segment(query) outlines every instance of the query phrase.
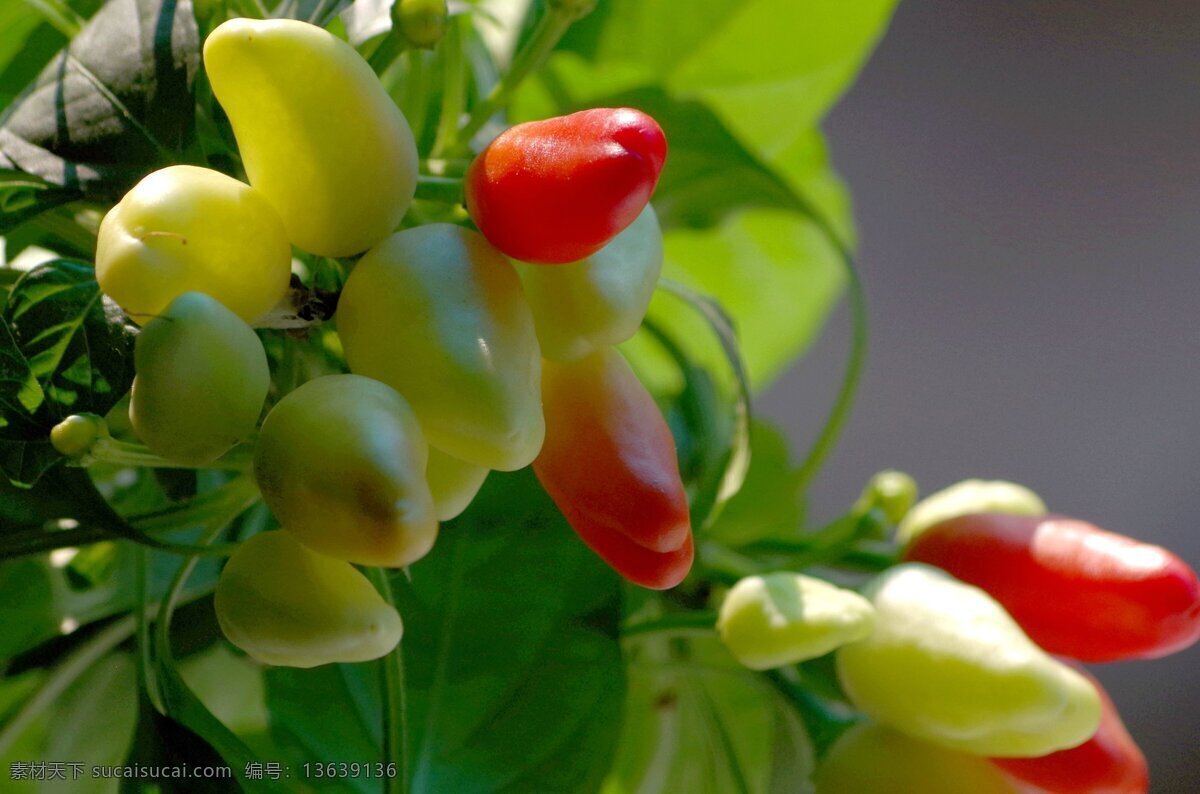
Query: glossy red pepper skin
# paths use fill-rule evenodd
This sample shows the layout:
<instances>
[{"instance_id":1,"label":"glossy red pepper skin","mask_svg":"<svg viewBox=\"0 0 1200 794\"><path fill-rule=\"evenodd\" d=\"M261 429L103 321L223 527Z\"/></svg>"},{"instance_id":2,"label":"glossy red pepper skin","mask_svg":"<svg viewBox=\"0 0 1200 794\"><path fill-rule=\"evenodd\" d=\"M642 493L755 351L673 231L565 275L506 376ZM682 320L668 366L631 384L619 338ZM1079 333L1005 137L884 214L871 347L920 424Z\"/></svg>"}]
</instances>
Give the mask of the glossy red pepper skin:
<instances>
[{"instance_id":1,"label":"glossy red pepper skin","mask_svg":"<svg viewBox=\"0 0 1200 794\"><path fill-rule=\"evenodd\" d=\"M634 221L649 201L666 158L666 139L660 127L650 116L631 108L597 108L559 117L516 125L498 136L471 164L465 182L466 205L475 224L491 244L510 257L530 263L557 264L577 261L593 254Z\"/></svg>"},{"instance_id":2,"label":"glossy red pepper skin","mask_svg":"<svg viewBox=\"0 0 1200 794\"><path fill-rule=\"evenodd\" d=\"M1072 665L1095 685L1101 697L1102 711L1100 727L1091 739L1079 746L1036 758L1014 758L992 759L993 763L1017 781L1032 786L1029 794L1043 791L1052 794L1146 794L1149 789L1149 772L1145 757L1126 729L1113 702L1099 682L1080 665Z\"/></svg>"},{"instance_id":3,"label":"glossy red pepper skin","mask_svg":"<svg viewBox=\"0 0 1200 794\"><path fill-rule=\"evenodd\" d=\"M905 551L905 558L938 566L959 579L982 588L999 601L1035 642L1049 652L1090 663L1163 656L1184 649L1200 639L1200 579L1186 563L1165 549L1097 528L1086 522L1054 515L1028 516L986 513L963 516L934 525L916 538Z\"/></svg>"},{"instance_id":4,"label":"glossy red pepper skin","mask_svg":"<svg viewBox=\"0 0 1200 794\"><path fill-rule=\"evenodd\" d=\"M582 540L626 578L650 589L666 589L680 583L690 569L693 553L688 501L679 473L673 437L654 401L616 349L607 348L570 363L544 362L542 388L547 437L533 467L540 481Z\"/></svg>"}]
</instances>

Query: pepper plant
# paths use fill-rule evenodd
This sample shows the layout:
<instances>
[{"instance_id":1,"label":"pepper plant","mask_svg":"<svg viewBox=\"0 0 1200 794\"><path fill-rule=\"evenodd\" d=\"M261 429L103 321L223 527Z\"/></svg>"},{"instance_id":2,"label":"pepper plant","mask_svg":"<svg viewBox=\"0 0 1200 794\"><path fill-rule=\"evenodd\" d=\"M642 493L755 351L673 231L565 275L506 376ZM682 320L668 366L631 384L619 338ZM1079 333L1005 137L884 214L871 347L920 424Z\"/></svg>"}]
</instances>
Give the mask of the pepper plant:
<instances>
[{"instance_id":1,"label":"pepper plant","mask_svg":"<svg viewBox=\"0 0 1200 794\"><path fill-rule=\"evenodd\" d=\"M78 790L169 790L461 792L901 792L932 776L947 791L1146 791L1145 761L1097 682L1072 663L1163 656L1200 637L1200 581L1170 552L1055 515L1023 485L969 481L917 502L917 483L899 471L874 474L842 517L815 526L804 497L846 422L866 354L866 319L848 198L830 165L818 124L885 31L892 0L717 0L686 5L668 0L281 0L44 0L0 3L0 235L4 245L0 322L0 753L12 783L66 770ZM849 298L854 333L841 387L823 430L797 455L752 409L753 395L803 352L842 293Z\"/></svg>"}]
</instances>

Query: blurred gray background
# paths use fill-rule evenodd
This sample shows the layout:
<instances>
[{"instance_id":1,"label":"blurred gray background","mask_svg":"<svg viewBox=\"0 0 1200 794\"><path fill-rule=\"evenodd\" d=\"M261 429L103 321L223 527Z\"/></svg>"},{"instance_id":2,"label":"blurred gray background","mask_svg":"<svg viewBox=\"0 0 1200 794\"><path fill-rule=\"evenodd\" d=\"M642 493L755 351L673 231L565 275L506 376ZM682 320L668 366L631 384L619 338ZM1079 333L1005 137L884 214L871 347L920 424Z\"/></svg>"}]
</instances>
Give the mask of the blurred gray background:
<instances>
[{"instance_id":1,"label":"blurred gray background","mask_svg":"<svg viewBox=\"0 0 1200 794\"><path fill-rule=\"evenodd\" d=\"M1055 510L1169 547L1200 568L1200 141L1200 3L1193 0L903 0L890 32L857 84L826 123L836 163L855 196L861 236L860 262L873 320L872 350L860 398L841 445L813 488L813 517L831 517L847 506L873 471L892 466L914 473L926 493L969 475L1010 479L1033 486ZM1165 660L1095 667L1150 761L1155 794L1200 793L1200 646ZM833 398L847 347L844 306L811 353L762 397L757 410L783 424L799 452L807 448Z\"/></svg>"}]
</instances>

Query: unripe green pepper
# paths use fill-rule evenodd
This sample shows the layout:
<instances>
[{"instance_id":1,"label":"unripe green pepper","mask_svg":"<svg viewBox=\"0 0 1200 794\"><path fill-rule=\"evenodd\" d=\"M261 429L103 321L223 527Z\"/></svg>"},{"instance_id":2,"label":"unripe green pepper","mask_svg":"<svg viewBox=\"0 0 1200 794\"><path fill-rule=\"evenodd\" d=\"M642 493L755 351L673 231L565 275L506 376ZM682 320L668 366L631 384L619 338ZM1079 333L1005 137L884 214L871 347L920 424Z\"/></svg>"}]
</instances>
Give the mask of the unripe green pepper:
<instances>
[{"instance_id":1,"label":"unripe green pepper","mask_svg":"<svg viewBox=\"0 0 1200 794\"><path fill-rule=\"evenodd\" d=\"M175 299L166 310L140 330L135 343L135 375L129 405L129 417L136 435L156 454L176 462L196 466L208 464L254 433L271 382L268 364L263 346L252 329L215 299L199 292L188 292Z\"/></svg>"},{"instance_id":2,"label":"unripe green pepper","mask_svg":"<svg viewBox=\"0 0 1200 794\"><path fill-rule=\"evenodd\" d=\"M398 232L368 252L357 264L344 286L335 318L350 370L391 385L411 403L431 444L454 457L491 469L507 471L526 467L539 453L545 433L540 394L541 362L530 309L512 265L478 233L440 222Z\"/></svg>"},{"instance_id":3,"label":"unripe green pepper","mask_svg":"<svg viewBox=\"0 0 1200 794\"><path fill-rule=\"evenodd\" d=\"M145 324L184 292L195 291L211 295L248 323L271 309L284 296L290 279L291 250L283 222L262 193L218 171L180 164L156 171L142 179L103 217L98 234L95 268L98 284L137 324Z\"/></svg>"},{"instance_id":4,"label":"unripe green pepper","mask_svg":"<svg viewBox=\"0 0 1200 794\"><path fill-rule=\"evenodd\" d=\"M219 624L229 641L260 662L273 665L307 668L335 662L360 662L378 658L392 651L401 639L403 628L399 613L382 598L368 580L350 564L313 552L284 531L271 531L255 535L241 545L225 565L215 590L214 605Z\"/></svg>"},{"instance_id":5,"label":"unripe green pepper","mask_svg":"<svg viewBox=\"0 0 1200 794\"><path fill-rule=\"evenodd\" d=\"M817 794L1021 794L1021 790L985 759L917 740L877 724L863 723L850 729L833 744L818 766L814 778Z\"/></svg>"},{"instance_id":6,"label":"unripe green pepper","mask_svg":"<svg viewBox=\"0 0 1200 794\"><path fill-rule=\"evenodd\" d=\"M422 558L434 544L438 527L433 501L425 480L428 446L410 407L400 395L385 384L357 375L331 375L311 380L283 397L268 414L259 434L254 451L254 471L265 502L285 528L313 550L339 559L366 565L400 567Z\"/></svg>"},{"instance_id":7,"label":"unripe green pepper","mask_svg":"<svg viewBox=\"0 0 1200 794\"><path fill-rule=\"evenodd\" d=\"M293 244L311 253L333 257L349 256L365 250L396 230L415 193L419 159L410 127L368 64L350 45L318 26L287 19L257 20L238 18L219 25L204 44L204 63L216 98L229 116L250 183L276 207Z\"/></svg>"},{"instance_id":8,"label":"unripe green pepper","mask_svg":"<svg viewBox=\"0 0 1200 794\"><path fill-rule=\"evenodd\" d=\"M1030 641L1004 609L982 590L960 582L930 566L910 563L891 568L867 586L865 593L876 609L876 625L870 637L837 650L838 674L850 701L873 718L912 736L949 748L979 755L1002 757L1036 756L1079 745L1093 735L1099 726L1101 707L1098 692L1083 676L1045 653Z\"/></svg>"},{"instance_id":9,"label":"unripe green pepper","mask_svg":"<svg viewBox=\"0 0 1200 794\"><path fill-rule=\"evenodd\" d=\"M653 209L648 204L635 221L597 252L580 261L551 267L517 262L517 268L532 310L539 341L544 358L559 361L578 359L604 346L616 345L634 336L644 318L661 271L663 260L662 235Z\"/></svg>"},{"instance_id":10,"label":"unripe green pepper","mask_svg":"<svg viewBox=\"0 0 1200 794\"><path fill-rule=\"evenodd\" d=\"M819 657L847 643L863 639L871 633L874 623L874 609L868 601L858 594L817 578L786 572L742 578L730 591L721 606L716 626L721 639L737 660L750 669L765 670Z\"/></svg>"},{"instance_id":11,"label":"unripe green pepper","mask_svg":"<svg viewBox=\"0 0 1200 794\"><path fill-rule=\"evenodd\" d=\"M1044 515L1047 511L1046 505L1038 495L1025 486L1005 481L989 481L972 479L962 481L932 494L918 502L907 514L897 529L897 542L906 545L931 526L960 516L981 513L1003 513L1015 515Z\"/></svg>"},{"instance_id":12,"label":"unripe green pepper","mask_svg":"<svg viewBox=\"0 0 1200 794\"><path fill-rule=\"evenodd\" d=\"M433 499L438 520L447 521L460 515L470 504L481 488L490 470L484 467L469 463L430 447L426 477Z\"/></svg>"}]
</instances>

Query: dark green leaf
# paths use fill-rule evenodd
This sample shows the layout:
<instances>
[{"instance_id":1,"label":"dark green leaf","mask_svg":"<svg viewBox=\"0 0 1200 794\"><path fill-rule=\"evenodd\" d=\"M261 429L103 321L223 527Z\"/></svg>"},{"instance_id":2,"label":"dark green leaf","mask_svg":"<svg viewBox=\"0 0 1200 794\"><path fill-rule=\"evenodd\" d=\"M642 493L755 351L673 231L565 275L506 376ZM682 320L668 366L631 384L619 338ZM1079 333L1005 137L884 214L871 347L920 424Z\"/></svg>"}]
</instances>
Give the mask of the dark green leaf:
<instances>
[{"instance_id":1,"label":"dark green leaf","mask_svg":"<svg viewBox=\"0 0 1200 794\"><path fill-rule=\"evenodd\" d=\"M684 645L649 634L630 643L630 685L619 755L612 772L612 791L676 791L696 794L807 794L812 791L808 779L813 767L813 751L804 727L790 703L776 692L764 678L736 664L716 639L696 639Z\"/></svg>"},{"instance_id":2,"label":"dark green leaf","mask_svg":"<svg viewBox=\"0 0 1200 794\"><path fill-rule=\"evenodd\" d=\"M746 478L741 489L726 505L707 533L709 538L728 545L737 546L768 538L780 539L795 538L801 530L803 515L803 495L800 491L796 468L791 461L786 439L775 427L757 419L751 426L750 445L752 453Z\"/></svg>"},{"instance_id":3,"label":"dark green leaf","mask_svg":"<svg viewBox=\"0 0 1200 794\"><path fill-rule=\"evenodd\" d=\"M376 762L382 759L382 745L379 678L376 666L368 664L332 664L309 669L270 667L265 671L266 701L270 717L271 734L276 743L291 753L294 764L309 762ZM374 780L348 780L325 780L330 791L370 791L376 788ZM339 704L337 709L313 708L316 703Z\"/></svg>"},{"instance_id":4,"label":"dark green leaf","mask_svg":"<svg viewBox=\"0 0 1200 794\"><path fill-rule=\"evenodd\" d=\"M401 610L406 622L404 649L406 669L413 783L414 791L493 792L594 792L614 751L625 679L615 634L620 608L616 575L577 539L528 470L513 475L493 474L470 510L459 519L446 525L431 555L412 567L412 586L401 588Z\"/></svg>"},{"instance_id":5,"label":"dark green leaf","mask_svg":"<svg viewBox=\"0 0 1200 794\"><path fill-rule=\"evenodd\" d=\"M199 62L199 38L190 0L108 0L70 45L47 65L31 88L10 106L0 127L0 167L27 172L58 186L93 198L116 199L139 178L183 150L193 129L194 108L192 81Z\"/></svg>"},{"instance_id":6,"label":"dark green leaf","mask_svg":"<svg viewBox=\"0 0 1200 794\"><path fill-rule=\"evenodd\" d=\"M226 766L224 759L205 739L183 725L157 711L150 702L144 690L139 690L138 722L131 753L124 763L163 769L170 769ZM162 778L144 778L122 781L121 792L144 792L147 785L152 784L163 794L179 792L186 794L222 794L227 791L235 794L241 790L233 776L226 778L192 778L184 779Z\"/></svg>"},{"instance_id":7,"label":"dark green leaf","mask_svg":"<svg viewBox=\"0 0 1200 794\"><path fill-rule=\"evenodd\" d=\"M90 265L66 260L55 260L30 271L14 285L1 317L8 329L0 332L0 423L0 439L15 441L44 441L53 425L72 414L88 412L103 415L126 393L132 380L132 335L118 314L107 311ZM31 373L41 391L41 402L27 375Z\"/></svg>"},{"instance_id":8,"label":"dark green leaf","mask_svg":"<svg viewBox=\"0 0 1200 794\"><path fill-rule=\"evenodd\" d=\"M0 168L0 234L5 234L26 220L75 198L76 194L72 191L57 187L33 175L20 171Z\"/></svg>"},{"instance_id":9,"label":"dark green leaf","mask_svg":"<svg viewBox=\"0 0 1200 794\"><path fill-rule=\"evenodd\" d=\"M273 794L287 791L288 787L281 781L252 779L246 777L248 765L262 762L239 737L220 721L194 693L179 674L172 659L168 655L160 657L156 666L158 686L167 712L185 729L201 737L232 771L242 790L251 793Z\"/></svg>"},{"instance_id":10,"label":"dark green leaf","mask_svg":"<svg viewBox=\"0 0 1200 794\"><path fill-rule=\"evenodd\" d=\"M102 658L87 669L73 684L30 724L14 748L0 757L0 763L7 770L12 762L41 760L83 764L83 775L73 781L70 767L66 769L67 782L61 784L61 790L94 794L113 791L113 781L90 776L91 767L119 765L128 753L136 718L135 666L128 653L113 653ZM7 790L20 789L15 784ZM44 784L47 791L53 784Z\"/></svg>"}]
</instances>

